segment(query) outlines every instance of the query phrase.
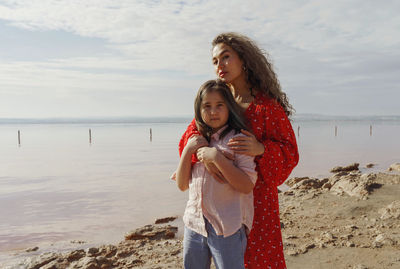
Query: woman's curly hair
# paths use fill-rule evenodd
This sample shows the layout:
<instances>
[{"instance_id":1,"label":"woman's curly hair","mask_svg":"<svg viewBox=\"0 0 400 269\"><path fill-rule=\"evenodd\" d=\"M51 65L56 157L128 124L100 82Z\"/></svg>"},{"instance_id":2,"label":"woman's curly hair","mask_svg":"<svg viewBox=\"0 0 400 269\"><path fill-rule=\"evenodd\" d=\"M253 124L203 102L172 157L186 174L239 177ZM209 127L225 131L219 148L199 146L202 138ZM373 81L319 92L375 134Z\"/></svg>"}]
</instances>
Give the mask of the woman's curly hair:
<instances>
[{"instance_id":1,"label":"woman's curly hair","mask_svg":"<svg viewBox=\"0 0 400 269\"><path fill-rule=\"evenodd\" d=\"M288 117L294 113L294 109L290 104L287 95L282 90L278 79L273 69L273 66L267 53L261 49L259 47L252 39L240 34L232 32L228 32L226 33L222 33L215 37L211 44L213 48L218 44L222 43L232 48L238 55L243 63L243 66L246 73L247 82L251 85L252 89L265 92L269 96L277 101L283 108Z\"/></svg>"}]
</instances>

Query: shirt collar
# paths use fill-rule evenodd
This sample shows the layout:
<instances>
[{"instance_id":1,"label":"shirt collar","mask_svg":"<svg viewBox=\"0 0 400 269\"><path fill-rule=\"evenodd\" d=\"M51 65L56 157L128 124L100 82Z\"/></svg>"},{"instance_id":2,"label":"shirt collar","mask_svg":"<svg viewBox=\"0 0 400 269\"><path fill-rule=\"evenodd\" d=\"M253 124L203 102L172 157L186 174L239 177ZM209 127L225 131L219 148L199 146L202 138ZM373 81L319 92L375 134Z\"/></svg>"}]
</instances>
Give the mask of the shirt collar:
<instances>
[{"instance_id":1,"label":"shirt collar","mask_svg":"<svg viewBox=\"0 0 400 269\"><path fill-rule=\"evenodd\" d=\"M215 140L219 140L219 138L222 132L227 128L228 128L228 125L224 125L224 126L220 128L217 132L212 135L211 134L211 138Z\"/></svg>"}]
</instances>

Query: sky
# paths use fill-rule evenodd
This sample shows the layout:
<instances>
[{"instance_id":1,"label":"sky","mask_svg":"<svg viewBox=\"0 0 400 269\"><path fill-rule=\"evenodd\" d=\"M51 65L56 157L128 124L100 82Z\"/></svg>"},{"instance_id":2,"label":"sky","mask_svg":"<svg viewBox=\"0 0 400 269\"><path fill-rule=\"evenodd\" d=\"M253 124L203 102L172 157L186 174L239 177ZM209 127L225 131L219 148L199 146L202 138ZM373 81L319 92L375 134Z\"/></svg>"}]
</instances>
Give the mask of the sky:
<instances>
[{"instance_id":1,"label":"sky","mask_svg":"<svg viewBox=\"0 0 400 269\"><path fill-rule=\"evenodd\" d=\"M298 0L222 1L92 0L0 0L0 118L109 117L193 116L193 100L200 85L205 81L216 77L211 63L211 41L218 33L230 31L241 33L255 40L269 55L284 91L298 114L309 113L331 115L400 115L400 0Z\"/></svg>"}]
</instances>

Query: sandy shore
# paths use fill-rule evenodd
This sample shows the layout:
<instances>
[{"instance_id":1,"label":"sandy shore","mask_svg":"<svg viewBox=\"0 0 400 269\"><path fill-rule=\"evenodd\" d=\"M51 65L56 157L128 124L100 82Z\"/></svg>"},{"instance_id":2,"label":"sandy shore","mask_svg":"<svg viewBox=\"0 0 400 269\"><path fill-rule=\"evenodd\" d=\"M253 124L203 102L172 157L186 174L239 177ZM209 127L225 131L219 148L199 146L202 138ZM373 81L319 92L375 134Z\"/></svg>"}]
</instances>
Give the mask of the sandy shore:
<instances>
[{"instance_id":1,"label":"sandy shore","mask_svg":"<svg viewBox=\"0 0 400 269\"><path fill-rule=\"evenodd\" d=\"M388 268L400 268L400 176L399 172L381 173L360 173L357 163L346 167L342 167L332 170L332 176L328 178L292 178L285 182L292 188L279 194L285 256L288 268L350 268L355 269ZM5 265L1 268L41 268L45 269L56 268L182 268L182 242L180 236L176 236L179 227L170 224L171 219L159 220L161 223L149 225L135 230L127 234L124 241L114 245L105 245L64 252L54 252L40 253L40 249L33 248L29 250L33 255Z\"/></svg>"}]
</instances>

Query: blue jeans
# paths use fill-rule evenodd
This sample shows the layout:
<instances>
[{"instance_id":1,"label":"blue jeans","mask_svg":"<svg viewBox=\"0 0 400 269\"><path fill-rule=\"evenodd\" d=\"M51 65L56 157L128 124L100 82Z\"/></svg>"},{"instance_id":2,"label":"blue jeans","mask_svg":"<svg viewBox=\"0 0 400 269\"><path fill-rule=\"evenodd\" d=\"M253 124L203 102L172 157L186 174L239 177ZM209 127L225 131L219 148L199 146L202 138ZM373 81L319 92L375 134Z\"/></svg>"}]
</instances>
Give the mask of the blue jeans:
<instances>
[{"instance_id":1,"label":"blue jeans","mask_svg":"<svg viewBox=\"0 0 400 269\"><path fill-rule=\"evenodd\" d=\"M244 254L246 249L247 239L244 225L237 232L230 236L225 238L221 235L216 235L215 231L211 224L206 219L206 229L209 237L205 237L185 227L183 245L184 267L186 269L209 269L211 264L211 256L217 269L244 269Z\"/></svg>"}]
</instances>

